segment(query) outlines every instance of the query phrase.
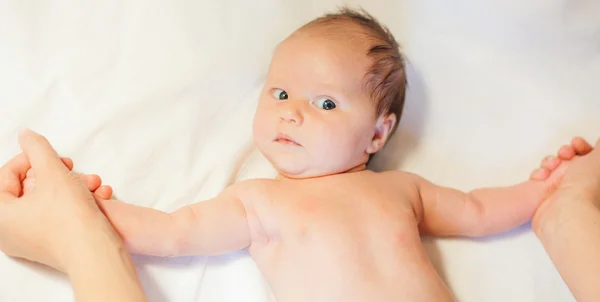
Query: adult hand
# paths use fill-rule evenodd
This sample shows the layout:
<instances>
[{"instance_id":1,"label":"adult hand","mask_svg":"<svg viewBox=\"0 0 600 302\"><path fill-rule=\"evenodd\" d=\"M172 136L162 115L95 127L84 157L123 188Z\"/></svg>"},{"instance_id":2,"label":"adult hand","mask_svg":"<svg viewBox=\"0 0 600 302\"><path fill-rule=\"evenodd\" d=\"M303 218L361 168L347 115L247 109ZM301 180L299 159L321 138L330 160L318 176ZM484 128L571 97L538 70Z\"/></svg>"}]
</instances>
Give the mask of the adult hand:
<instances>
[{"instance_id":1,"label":"adult hand","mask_svg":"<svg viewBox=\"0 0 600 302\"><path fill-rule=\"evenodd\" d=\"M89 189L75 173L71 172L47 141L41 136L30 131L24 131L18 136L23 153L14 158L0 169L0 249L8 255L42 263L64 271L73 252L76 252L75 246L80 243L85 244L87 231L114 233L109 223L99 210ZM31 191L23 194L22 183L30 167L37 177L36 185ZM67 161L71 167L73 162Z\"/></svg>"},{"instance_id":2,"label":"adult hand","mask_svg":"<svg viewBox=\"0 0 600 302\"><path fill-rule=\"evenodd\" d=\"M26 259L48 265L67 273L75 291L76 299L90 301L146 301L129 255L125 250L122 241L98 207L90 190L78 175L70 171L45 138L27 129L19 134L19 141L23 153L15 157L0 169L0 249L8 255ZM28 190L23 190L23 183L30 167L35 175L35 184Z\"/></svg>"},{"instance_id":3,"label":"adult hand","mask_svg":"<svg viewBox=\"0 0 600 302\"><path fill-rule=\"evenodd\" d=\"M532 221L534 231L544 247L550 258L577 301L597 301L600 296L600 288L596 285L600 277L600 227L600 139L594 148L582 139L576 137L570 146L563 147L559 153L559 158L568 159L579 156L570 163L563 180L557 188L538 209Z\"/></svg>"},{"instance_id":4,"label":"adult hand","mask_svg":"<svg viewBox=\"0 0 600 302\"><path fill-rule=\"evenodd\" d=\"M533 223L534 229L541 228L547 218L551 220L561 211L569 208L585 206L586 207L594 205L600 208L600 138L594 147L582 138L577 137L572 140L571 145L566 145L561 148L557 155L558 159L571 161L569 166L561 182L551 195L541 204L533 219Z\"/></svg>"}]
</instances>

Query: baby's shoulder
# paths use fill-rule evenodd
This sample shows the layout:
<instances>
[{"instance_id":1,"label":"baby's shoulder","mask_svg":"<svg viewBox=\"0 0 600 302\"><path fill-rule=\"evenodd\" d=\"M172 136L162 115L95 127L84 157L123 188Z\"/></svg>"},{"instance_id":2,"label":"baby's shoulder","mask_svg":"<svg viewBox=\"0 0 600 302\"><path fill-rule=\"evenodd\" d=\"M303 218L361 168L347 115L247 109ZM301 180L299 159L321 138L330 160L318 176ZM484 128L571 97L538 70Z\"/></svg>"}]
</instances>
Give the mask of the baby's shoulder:
<instances>
[{"instance_id":1,"label":"baby's shoulder","mask_svg":"<svg viewBox=\"0 0 600 302\"><path fill-rule=\"evenodd\" d=\"M377 173L375 181L379 190L383 191L387 191L393 194L397 194L406 198L412 201L417 201L420 199L419 194L419 188L423 178L420 176L411 172L399 171L388 171Z\"/></svg>"}]
</instances>

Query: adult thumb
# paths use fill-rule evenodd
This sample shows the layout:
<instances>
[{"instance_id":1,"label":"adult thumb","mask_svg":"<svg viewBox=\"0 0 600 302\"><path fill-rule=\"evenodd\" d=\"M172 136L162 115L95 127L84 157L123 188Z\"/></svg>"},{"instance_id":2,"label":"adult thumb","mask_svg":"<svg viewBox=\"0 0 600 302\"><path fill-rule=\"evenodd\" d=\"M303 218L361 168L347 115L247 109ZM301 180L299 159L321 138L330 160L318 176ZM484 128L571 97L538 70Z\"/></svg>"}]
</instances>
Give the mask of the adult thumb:
<instances>
[{"instance_id":1,"label":"adult thumb","mask_svg":"<svg viewBox=\"0 0 600 302\"><path fill-rule=\"evenodd\" d=\"M45 137L28 129L24 129L19 134L19 143L23 153L27 156L32 168L35 172L37 177L42 177L46 174L52 173L63 170L66 173L67 169L60 159L57 153Z\"/></svg>"}]
</instances>

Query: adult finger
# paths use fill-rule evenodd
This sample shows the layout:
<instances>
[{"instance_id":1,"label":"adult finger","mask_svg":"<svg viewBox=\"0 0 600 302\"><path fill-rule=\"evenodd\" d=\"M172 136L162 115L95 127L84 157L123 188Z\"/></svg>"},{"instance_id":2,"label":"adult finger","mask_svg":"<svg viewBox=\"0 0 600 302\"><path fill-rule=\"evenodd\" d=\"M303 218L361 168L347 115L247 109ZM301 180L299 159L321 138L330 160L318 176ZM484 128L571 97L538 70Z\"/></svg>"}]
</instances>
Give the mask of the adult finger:
<instances>
[{"instance_id":1,"label":"adult finger","mask_svg":"<svg viewBox=\"0 0 600 302\"><path fill-rule=\"evenodd\" d=\"M17 197L20 195L22 188L21 183L26 177L27 172L30 168L30 164L25 154L21 153L13 158L3 166L0 169L0 194L2 198L13 197Z\"/></svg>"},{"instance_id":2,"label":"adult finger","mask_svg":"<svg viewBox=\"0 0 600 302\"><path fill-rule=\"evenodd\" d=\"M572 159L577 155L577 151L575 149L572 145L565 145L561 147L558 152L558 157L563 160L570 160Z\"/></svg>"},{"instance_id":3,"label":"adult finger","mask_svg":"<svg viewBox=\"0 0 600 302\"><path fill-rule=\"evenodd\" d=\"M67 169L72 170L73 168L73 160L67 157L61 157L60 159L67 168ZM26 178L29 178L34 177L35 173L34 175L33 170L30 169L27 171Z\"/></svg>"},{"instance_id":4,"label":"adult finger","mask_svg":"<svg viewBox=\"0 0 600 302\"><path fill-rule=\"evenodd\" d=\"M550 175L550 170L547 169L542 167L533 171L530 176L530 179L539 181L546 180Z\"/></svg>"},{"instance_id":5,"label":"adult finger","mask_svg":"<svg viewBox=\"0 0 600 302\"><path fill-rule=\"evenodd\" d=\"M576 137L572 140L571 144L577 155L585 155L592 151L593 147L584 139L580 137Z\"/></svg>"},{"instance_id":6,"label":"adult finger","mask_svg":"<svg viewBox=\"0 0 600 302\"><path fill-rule=\"evenodd\" d=\"M55 173L58 171L62 171L66 173L68 170L62 162L54 149L45 137L28 129L23 129L19 135L19 144L29 160L32 168L35 172L37 178L48 176Z\"/></svg>"},{"instance_id":7,"label":"adult finger","mask_svg":"<svg viewBox=\"0 0 600 302\"><path fill-rule=\"evenodd\" d=\"M73 161L71 158L67 157L61 157L61 160L66 167L70 170L72 170L74 166Z\"/></svg>"}]
</instances>

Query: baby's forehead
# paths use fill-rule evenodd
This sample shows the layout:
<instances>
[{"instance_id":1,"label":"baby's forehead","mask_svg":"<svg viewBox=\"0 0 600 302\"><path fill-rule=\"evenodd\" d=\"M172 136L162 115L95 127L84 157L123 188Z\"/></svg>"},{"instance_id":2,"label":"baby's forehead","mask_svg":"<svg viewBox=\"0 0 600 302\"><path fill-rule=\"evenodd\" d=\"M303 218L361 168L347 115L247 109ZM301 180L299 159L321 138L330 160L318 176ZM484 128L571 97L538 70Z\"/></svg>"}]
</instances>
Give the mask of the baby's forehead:
<instances>
[{"instance_id":1,"label":"baby's forehead","mask_svg":"<svg viewBox=\"0 0 600 302\"><path fill-rule=\"evenodd\" d=\"M339 64L344 65L348 63L356 65L358 63L363 64L369 64L368 51L372 43L368 37L366 32L355 25L345 22L349 25L316 25L301 28L292 34L279 44L275 52L274 59L295 59L298 57L312 56L316 59L322 59L327 58Z\"/></svg>"},{"instance_id":2,"label":"baby's forehead","mask_svg":"<svg viewBox=\"0 0 600 302\"><path fill-rule=\"evenodd\" d=\"M325 23L310 23L300 28L290 35L287 40L289 39L300 38L316 40L326 40L336 44L342 45L349 50L360 52L366 56L370 45L374 43L374 35L367 29L354 22L343 20L338 20Z\"/></svg>"},{"instance_id":3,"label":"baby's forehead","mask_svg":"<svg viewBox=\"0 0 600 302\"><path fill-rule=\"evenodd\" d=\"M349 74L355 75L361 77L365 74L370 61L367 56L365 48L357 44L347 40L339 39L331 39L327 35L313 34L307 35L303 33L291 36L280 44L275 52L272 62L273 71L290 72L298 72L298 69L311 70L330 73L331 76L339 76Z\"/></svg>"}]
</instances>

